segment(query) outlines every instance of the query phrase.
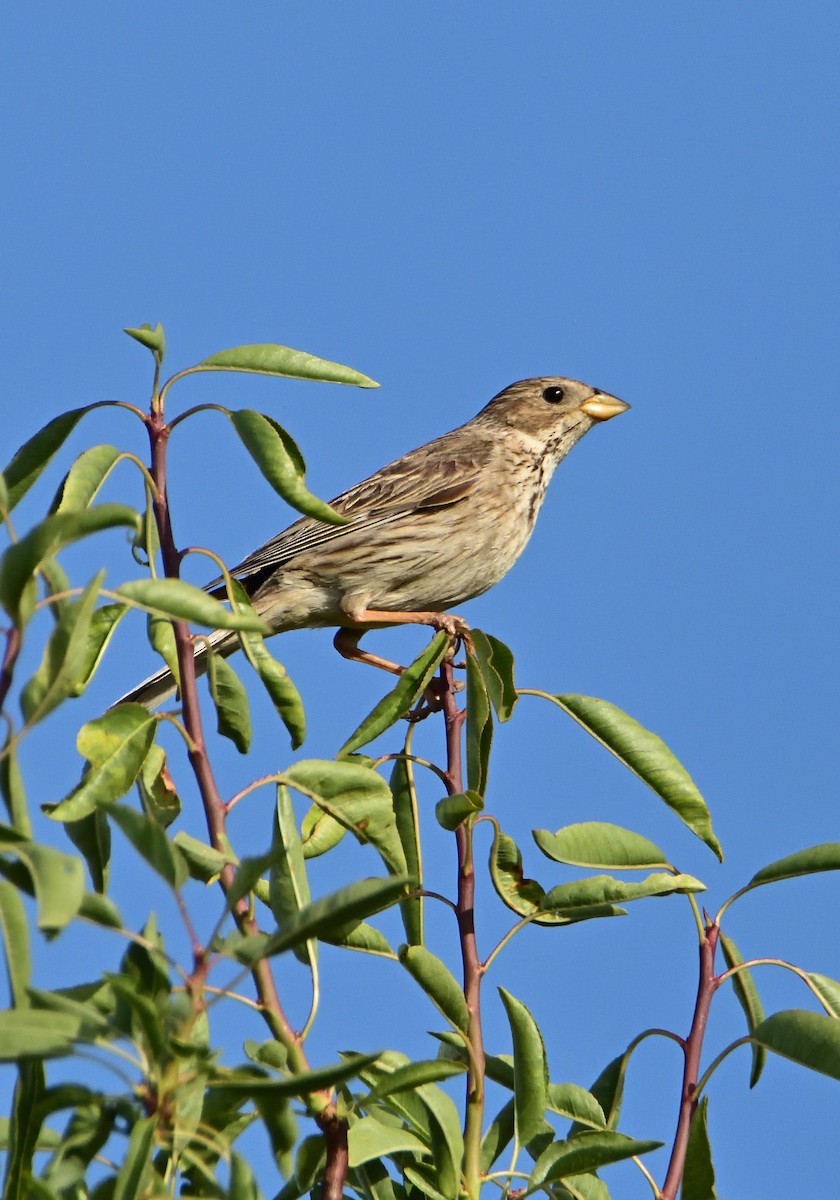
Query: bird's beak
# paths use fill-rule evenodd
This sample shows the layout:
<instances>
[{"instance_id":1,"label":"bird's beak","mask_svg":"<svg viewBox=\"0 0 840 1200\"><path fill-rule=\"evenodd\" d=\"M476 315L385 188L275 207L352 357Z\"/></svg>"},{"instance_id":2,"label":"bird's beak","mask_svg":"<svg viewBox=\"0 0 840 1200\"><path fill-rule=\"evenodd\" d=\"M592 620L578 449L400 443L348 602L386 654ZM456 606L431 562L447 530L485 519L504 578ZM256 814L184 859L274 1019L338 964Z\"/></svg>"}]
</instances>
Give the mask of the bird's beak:
<instances>
[{"instance_id":1,"label":"bird's beak","mask_svg":"<svg viewBox=\"0 0 840 1200\"><path fill-rule=\"evenodd\" d=\"M606 421L626 411L631 406L616 397L602 392L597 392L580 405L580 410L594 420L599 421Z\"/></svg>"}]
</instances>

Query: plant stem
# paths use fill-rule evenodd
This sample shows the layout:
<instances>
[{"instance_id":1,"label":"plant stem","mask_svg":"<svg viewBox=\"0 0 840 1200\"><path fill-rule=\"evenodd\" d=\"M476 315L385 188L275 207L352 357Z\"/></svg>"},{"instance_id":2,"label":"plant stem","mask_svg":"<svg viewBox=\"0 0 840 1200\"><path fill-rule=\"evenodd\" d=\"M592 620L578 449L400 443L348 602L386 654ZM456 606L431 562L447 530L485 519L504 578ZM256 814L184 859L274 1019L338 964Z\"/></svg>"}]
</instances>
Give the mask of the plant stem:
<instances>
[{"instance_id":1,"label":"plant stem","mask_svg":"<svg viewBox=\"0 0 840 1200\"><path fill-rule=\"evenodd\" d=\"M699 974L697 995L691 1027L684 1045L684 1069L679 1114L672 1152L665 1181L661 1193L661 1200L676 1200L677 1191L684 1172L690 1127L698 1102L698 1085L700 1057L712 999L720 983L714 971L714 964L720 927L713 923L706 926L699 950Z\"/></svg>"},{"instance_id":2,"label":"plant stem","mask_svg":"<svg viewBox=\"0 0 840 1200\"><path fill-rule=\"evenodd\" d=\"M227 808L219 793L205 743L196 683L194 648L188 625L182 621L172 621L178 656L184 725L189 736L188 757L200 792L211 845L223 852L227 844ZM167 495L166 452L170 430L164 419L161 403L157 403L146 420L151 450L151 472L155 488L153 503L165 576L179 578L182 555L175 544ZM347 1123L337 1117L330 1092L326 1090L303 1098L312 1112L325 1138L327 1157L322 1200L341 1200L347 1168ZM309 1067L300 1036L292 1029L281 1005L269 962L265 958L255 964L251 971L260 1005L260 1010L273 1035L288 1051L290 1072L294 1074L306 1072ZM247 899L243 898L234 908L233 915L238 928L247 935L258 934L258 925L251 913ZM195 955L194 969L188 983L195 1004L200 1003L207 966L206 956ZM234 865L226 864L219 876L222 889L227 895L234 878Z\"/></svg>"},{"instance_id":3,"label":"plant stem","mask_svg":"<svg viewBox=\"0 0 840 1200\"><path fill-rule=\"evenodd\" d=\"M477 952L474 915L475 881L472 822L466 821L456 829L458 876L456 912L462 957L464 994L469 1015L468 1034L471 1049L467 1077L466 1111L464 1133L464 1172L466 1193L472 1200L477 1200L481 1184L480 1152L484 1109L484 1068L485 1060L481 1019L480 988L483 971ZM443 688L443 709L446 733L447 763L445 782L449 795L463 793L462 746L461 732L467 714L456 704L452 663L444 662L440 672Z\"/></svg>"}]
</instances>

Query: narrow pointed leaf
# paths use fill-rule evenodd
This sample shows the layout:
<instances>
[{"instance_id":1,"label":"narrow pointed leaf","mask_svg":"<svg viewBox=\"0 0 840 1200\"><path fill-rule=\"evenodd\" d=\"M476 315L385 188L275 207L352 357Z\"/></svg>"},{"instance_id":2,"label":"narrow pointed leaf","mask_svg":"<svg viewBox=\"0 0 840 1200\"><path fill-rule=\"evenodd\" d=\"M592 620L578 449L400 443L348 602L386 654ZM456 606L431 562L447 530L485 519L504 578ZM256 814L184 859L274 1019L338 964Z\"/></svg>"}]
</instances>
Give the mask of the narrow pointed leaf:
<instances>
[{"instance_id":1,"label":"narrow pointed leaf","mask_svg":"<svg viewBox=\"0 0 840 1200\"><path fill-rule=\"evenodd\" d=\"M712 828L711 818L706 803L690 775L661 739L611 703L587 696L568 694L549 696L545 697L552 700L653 790L700 839L722 860L722 850Z\"/></svg>"},{"instance_id":2,"label":"narrow pointed leaf","mask_svg":"<svg viewBox=\"0 0 840 1200\"><path fill-rule=\"evenodd\" d=\"M241 754L246 754L251 744L252 730L247 693L237 674L224 658L209 650L207 659L209 688L217 714L217 732L232 741Z\"/></svg>"},{"instance_id":3,"label":"narrow pointed leaf","mask_svg":"<svg viewBox=\"0 0 840 1200\"><path fill-rule=\"evenodd\" d=\"M570 917L544 910L542 905L546 895L545 889L535 880L524 876L522 855L517 845L507 834L496 831L490 855L490 873L495 890L505 905L521 917L531 917L541 913L534 923L546 925L568 924Z\"/></svg>"},{"instance_id":4,"label":"narrow pointed leaf","mask_svg":"<svg viewBox=\"0 0 840 1200\"><path fill-rule=\"evenodd\" d=\"M304 817L301 823L301 834L304 857L307 860L318 857L328 852L341 842L347 833L347 828L317 805L313 804Z\"/></svg>"},{"instance_id":5,"label":"narrow pointed leaf","mask_svg":"<svg viewBox=\"0 0 840 1200\"><path fill-rule=\"evenodd\" d=\"M585 1131L571 1137L566 1141L555 1142L541 1154L532 1171L528 1184L528 1193L544 1184L570 1176L588 1172L610 1164L650 1152L661 1147L663 1143L656 1141L639 1141L611 1131Z\"/></svg>"},{"instance_id":6,"label":"narrow pointed leaf","mask_svg":"<svg viewBox=\"0 0 840 1200\"><path fill-rule=\"evenodd\" d=\"M156 729L156 721L146 709L136 704L123 704L82 727L77 737L77 748L91 765L77 788L54 807L44 807L49 816L58 821L77 820L92 813L97 805L114 801L126 794L133 785L152 744Z\"/></svg>"},{"instance_id":7,"label":"narrow pointed leaf","mask_svg":"<svg viewBox=\"0 0 840 1200\"><path fill-rule=\"evenodd\" d=\"M460 1192L461 1169L464 1155L464 1146L459 1113L452 1098L434 1083L417 1086L416 1094L427 1109L430 1117L429 1128L432 1153L435 1166L437 1183L443 1195L452 1200L456 1200Z\"/></svg>"},{"instance_id":8,"label":"narrow pointed leaf","mask_svg":"<svg viewBox=\"0 0 840 1200\"><path fill-rule=\"evenodd\" d=\"M520 1145L526 1145L539 1133L543 1126L548 1099L548 1071L544 1042L536 1022L527 1007L501 987L499 992L507 1014L513 1041L515 1120L516 1137Z\"/></svg>"},{"instance_id":9,"label":"narrow pointed leaf","mask_svg":"<svg viewBox=\"0 0 840 1200\"><path fill-rule=\"evenodd\" d=\"M682 1200L717 1200L714 1169L708 1130L708 1096L703 1096L692 1119L689 1134L683 1179L680 1196Z\"/></svg>"},{"instance_id":10,"label":"narrow pointed leaf","mask_svg":"<svg viewBox=\"0 0 840 1200\"><path fill-rule=\"evenodd\" d=\"M466 755L467 763L467 789L483 797L487 783L489 768L489 759L493 735L493 721L487 689L481 669L473 655L467 655Z\"/></svg>"},{"instance_id":11,"label":"narrow pointed leaf","mask_svg":"<svg viewBox=\"0 0 840 1200\"><path fill-rule=\"evenodd\" d=\"M212 628L261 631L263 627L261 621L253 611L239 613L228 610L218 601L199 588L180 579L160 578L131 581L115 589L118 595L153 613L174 619L187 621Z\"/></svg>"},{"instance_id":12,"label":"narrow pointed leaf","mask_svg":"<svg viewBox=\"0 0 840 1200\"><path fill-rule=\"evenodd\" d=\"M37 480L85 414L91 410L91 405L66 412L57 416L20 447L4 471L8 495L8 512L14 508Z\"/></svg>"},{"instance_id":13,"label":"narrow pointed leaf","mask_svg":"<svg viewBox=\"0 0 840 1200\"><path fill-rule=\"evenodd\" d=\"M328 934L352 921L364 919L393 905L401 895L407 883L406 877L390 876L386 878L371 878L359 880L311 904L289 919L283 932L270 936L265 954L274 955L289 950L312 937Z\"/></svg>"},{"instance_id":14,"label":"narrow pointed leaf","mask_svg":"<svg viewBox=\"0 0 840 1200\"><path fill-rule=\"evenodd\" d=\"M0 879L0 931L3 939L7 971L10 988L12 1006L16 1008L28 1006L27 991L31 977L31 963L28 926L25 910L18 891L11 883Z\"/></svg>"},{"instance_id":15,"label":"narrow pointed leaf","mask_svg":"<svg viewBox=\"0 0 840 1200\"><path fill-rule=\"evenodd\" d=\"M348 519L342 516L308 490L304 483L303 460L296 446L290 447L291 436L269 417L250 409L229 412L230 419L243 444L268 483L292 507L311 518L335 525L345 525Z\"/></svg>"},{"instance_id":16,"label":"narrow pointed leaf","mask_svg":"<svg viewBox=\"0 0 840 1200\"><path fill-rule=\"evenodd\" d=\"M554 833L544 830L533 830L533 837L540 850L552 860L570 865L594 868L629 869L647 869L669 866L665 854L653 843L641 835L613 824L591 821L566 826Z\"/></svg>"},{"instance_id":17,"label":"narrow pointed leaf","mask_svg":"<svg viewBox=\"0 0 840 1200\"><path fill-rule=\"evenodd\" d=\"M137 781L138 787L145 812L155 820L157 824L166 829L180 816L182 806L167 766L165 753L159 745L153 743L141 768Z\"/></svg>"},{"instance_id":18,"label":"narrow pointed leaf","mask_svg":"<svg viewBox=\"0 0 840 1200\"><path fill-rule=\"evenodd\" d=\"M757 989L751 973L748 969L743 968L730 977L738 1001L745 1015L750 1035L765 1018L765 1012ZM754 1087L761 1075L767 1055L763 1047L753 1042L751 1046L752 1056L752 1067L750 1077L750 1088ZM744 960L733 940L721 933L720 938L721 948L728 968L742 964Z\"/></svg>"},{"instance_id":19,"label":"narrow pointed leaf","mask_svg":"<svg viewBox=\"0 0 840 1200\"><path fill-rule=\"evenodd\" d=\"M374 388L379 386L374 380L346 366L279 344L256 344L236 347L216 353L198 364L198 369L240 371L352 385L368 388Z\"/></svg>"},{"instance_id":20,"label":"narrow pointed leaf","mask_svg":"<svg viewBox=\"0 0 840 1200\"><path fill-rule=\"evenodd\" d=\"M126 1152L117 1175L112 1200L138 1200L143 1194L145 1183L151 1171L151 1160L154 1147L156 1121L152 1118L145 1118L136 1122L132 1130Z\"/></svg>"},{"instance_id":21,"label":"narrow pointed leaf","mask_svg":"<svg viewBox=\"0 0 840 1200\"><path fill-rule=\"evenodd\" d=\"M293 749L297 749L304 741L306 729L304 709L299 693L285 669L270 653L265 646L261 633L242 629L239 633L240 642L247 659L257 673L277 712L289 732ZM233 610L244 617L248 615L256 616L243 585L235 578L231 583L231 601Z\"/></svg>"},{"instance_id":22,"label":"narrow pointed leaf","mask_svg":"<svg viewBox=\"0 0 840 1200\"><path fill-rule=\"evenodd\" d=\"M182 831L175 834L173 842L185 859L191 877L205 883L218 877L225 865L237 862L232 855L223 853Z\"/></svg>"},{"instance_id":23,"label":"narrow pointed leaf","mask_svg":"<svg viewBox=\"0 0 840 1200\"><path fill-rule=\"evenodd\" d=\"M139 521L139 515L127 506L116 504L101 504L80 512L58 513L48 517L17 542L6 549L0 561L0 602L13 619L18 616L27 586L41 563L64 547L82 538L108 528L123 526L137 529Z\"/></svg>"},{"instance_id":24,"label":"narrow pointed leaf","mask_svg":"<svg viewBox=\"0 0 840 1200\"><path fill-rule=\"evenodd\" d=\"M33 1160L36 1149L44 1149L43 1122L45 1117L43 1101L45 1090L45 1073L43 1063L34 1059L19 1063L13 1098L7 1143L6 1166L3 1190L3 1200L27 1200L32 1193L31 1185L34 1177Z\"/></svg>"},{"instance_id":25,"label":"narrow pointed leaf","mask_svg":"<svg viewBox=\"0 0 840 1200\"><path fill-rule=\"evenodd\" d=\"M278 929L282 931L288 918L295 916L312 901L301 842L288 789L281 784L277 786L276 817L273 833L272 847L274 851L269 880L269 903ZM308 962L317 952L316 942L309 942L303 950L295 950L296 955L304 962Z\"/></svg>"},{"instance_id":26,"label":"narrow pointed leaf","mask_svg":"<svg viewBox=\"0 0 840 1200\"><path fill-rule=\"evenodd\" d=\"M318 939L332 945L356 951L394 959L397 957L386 938L379 930L363 921L359 921L345 927L339 931L330 934L322 933Z\"/></svg>"},{"instance_id":27,"label":"narrow pointed leaf","mask_svg":"<svg viewBox=\"0 0 840 1200\"><path fill-rule=\"evenodd\" d=\"M807 977L819 999L830 1016L840 1019L840 983L828 977L815 973L807 973Z\"/></svg>"},{"instance_id":28,"label":"narrow pointed leaf","mask_svg":"<svg viewBox=\"0 0 840 1200\"><path fill-rule=\"evenodd\" d=\"M771 863L757 872L748 883L747 888L752 888L762 885L811 874L840 869L840 842L819 844L797 852Z\"/></svg>"},{"instance_id":29,"label":"narrow pointed leaf","mask_svg":"<svg viewBox=\"0 0 840 1200\"><path fill-rule=\"evenodd\" d=\"M155 872L159 874L174 891L180 889L189 877L187 865L177 846L171 842L163 828L145 814L121 805L110 804L103 806L111 819L116 823L138 852Z\"/></svg>"},{"instance_id":30,"label":"narrow pointed leaf","mask_svg":"<svg viewBox=\"0 0 840 1200\"><path fill-rule=\"evenodd\" d=\"M693 893L705 890L705 885L690 875L659 872L649 875L645 880L638 883L625 882L606 875L600 875L559 885L549 891L542 902L542 907L568 913L579 907L590 907L594 905L624 903L647 897L668 895L676 892Z\"/></svg>"},{"instance_id":31,"label":"narrow pointed leaf","mask_svg":"<svg viewBox=\"0 0 840 1200\"><path fill-rule=\"evenodd\" d=\"M25 686L21 696L21 706L25 722L31 724L43 719L68 697L80 695L89 674L89 640L93 612L105 574L103 569L95 576L79 599L65 606L49 637L39 668Z\"/></svg>"},{"instance_id":32,"label":"narrow pointed leaf","mask_svg":"<svg viewBox=\"0 0 840 1200\"><path fill-rule=\"evenodd\" d=\"M101 1030L101 1021L92 1022L68 1013L53 1013L47 1021L43 1012L29 1008L0 1011L0 1062L18 1061L33 1056L49 1058L69 1054L72 1050L74 1041L89 1041L98 1036Z\"/></svg>"},{"instance_id":33,"label":"narrow pointed leaf","mask_svg":"<svg viewBox=\"0 0 840 1200\"><path fill-rule=\"evenodd\" d=\"M487 1129L482 1139L480 1163L482 1172L488 1172L492 1166L510 1143L514 1135L514 1101L511 1097L502 1107Z\"/></svg>"},{"instance_id":34,"label":"narrow pointed leaf","mask_svg":"<svg viewBox=\"0 0 840 1200\"><path fill-rule=\"evenodd\" d=\"M832 1078L840 1080L840 1021L833 1017L807 1010L785 1010L771 1015L753 1031L753 1037L763 1046L775 1053Z\"/></svg>"},{"instance_id":35,"label":"narrow pointed leaf","mask_svg":"<svg viewBox=\"0 0 840 1200\"><path fill-rule=\"evenodd\" d=\"M81 674L79 687L83 690L89 683L98 668L112 636L118 624L128 611L128 607L120 603L114 603L101 606L95 610L89 627L84 669Z\"/></svg>"},{"instance_id":36,"label":"narrow pointed leaf","mask_svg":"<svg viewBox=\"0 0 840 1200\"><path fill-rule=\"evenodd\" d=\"M427 648L401 674L396 685L374 708L345 742L339 752L338 757L347 756L372 741L407 713L415 702L423 693L448 650L449 636L442 631L435 635Z\"/></svg>"},{"instance_id":37,"label":"narrow pointed leaf","mask_svg":"<svg viewBox=\"0 0 840 1200\"><path fill-rule=\"evenodd\" d=\"M439 1082L465 1072L467 1064L437 1059L410 1063L384 1076L371 1091L365 1102L385 1097L404 1090L412 1090L423 1084Z\"/></svg>"},{"instance_id":38,"label":"narrow pointed leaf","mask_svg":"<svg viewBox=\"0 0 840 1200\"><path fill-rule=\"evenodd\" d=\"M498 639L474 628L471 632L471 638L489 697L500 723L509 720L518 701L513 672L514 662L512 653L508 647Z\"/></svg>"},{"instance_id":39,"label":"narrow pointed leaf","mask_svg":"<svg viewBox=\"0 0 840 1200\"><path fill-rule=\"evenodd\" d=\"M32 829L27 807L26 795L16 746L13 742L13 731L10 723L9 732L3 750L3 755L0 759L0 790L11 824L20 835L31 838Z\"/></svg>"},{"instance_id":40,"label":"narrow pointed leaf","mask_svg":"<svg viewBox=\"0 0 840 1200\"><path fill-rule=\"evenodd\" d=\"M469 1015L463 991L445 964L436 956L423 946L402 946L398 952L399 961L425 992L445 1018L456 1028L466 1033L469 1027Z\"/></svg>"},{"instance_id":41,"label":"narrow pointed leaf","mask_svg":"<svg viewBox=\"0 0 840 1200\"><path fill-rule=\"evenodd\" d=\"M407 873L416 880L416 887L422 887L422 864L417 797L412 762L404 758L395 759L389 785L391 791L397 832L405 857ZM424 904L422 896L401 901L400 909L407 942L411 945L422 945L424 941Z\"/></svg>"},{"instance_id":42,"label":"narrow pointed leaf","mask_svg":"<svg viewBox=\"0 0 840 1200\"><path fill-rule=\"evenodd\" d=\"M59 487L51 506L50 512L78 511L89 507L116 463L122 456L121 452L112 445L103 444L91 447L82 453L75 461Z\"/></svg>"},{"instance_id":43,"label":"narrow pointed leaf","mask_svg":"<svg viewBox=\"0 0 840 1200\"><path fill-rule=\"evenodd\" d=\"M148 641L153 650L161 656L169 669L179 690L180 690L180 668L177 651L177 646L174 629L170 618L158 613L148 612L146 623Z\"/></svg>"}]
</instances>

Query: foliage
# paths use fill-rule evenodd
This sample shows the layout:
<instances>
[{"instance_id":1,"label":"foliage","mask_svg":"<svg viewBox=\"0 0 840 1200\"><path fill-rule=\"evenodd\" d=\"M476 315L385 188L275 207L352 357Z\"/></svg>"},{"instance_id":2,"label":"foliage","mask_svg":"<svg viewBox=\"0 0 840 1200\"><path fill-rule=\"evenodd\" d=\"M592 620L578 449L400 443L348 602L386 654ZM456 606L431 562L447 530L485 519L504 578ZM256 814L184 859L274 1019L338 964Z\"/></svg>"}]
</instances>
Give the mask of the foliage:
<instances>
[{"instance_id":1,"label":"foliage","mask_svg":"<svg viewBox=\"0 0 840 1200\"><path fill-rule=\"evenodd\" d=\"M154 355L154 382L148 410L113 401L149 433L150 463L108 445L93 445L72 461L44 517L22 532L13 513L96 403L58 416L21 447L0 478L0 502L9 543L0 560L0 600L7 619L0 685L5 727L0 776L7 821L0 826L0 919L9 983L8 1005L0 1014L0 1060L16 1065L17 1081L2 1133L6 1154L4 1198L112 1200L173 1195L243 1198L263 1194L237 1141L250 1125L264 1127L280 1177L278 1200L293 1200L315 1187L330 1200L347 1193L369 1200L474 1200L486 1182L509 1194L602 1200L610 1195L602 1171L614 1162L633 1158L663 1200L716 1196L708 1122L708 1085L718 1064L741 1043L752 1046L752 1086L759 1081L768 1051L840 1080L840 982L788 965L824 1009L765 1013L751 969L720 925L730 906L753 889L840 866L840 843L810 847L764 867L711 917L697 906L703 882L676 869L665 851L640 833L595 820L533 835L552 875L541 882L524 876L522 851L484 807L495 723L513 719L521 696L540 698L571 719L638 777L719 858L721 851L706 804L691 777L660 738L606 700L516 688L512 653L499 639L477 630L466 639L466 704L460 708L448 635L441 631L329 760L298 759L222 799L200 720L191 630L234 629L243 645L237 668L210 652L208 675L219 735L245 755L252 740L248 693L239 674L254 671L296 748L306 735L302 703L289 675L263 643L262 627L240 583L226 575L228 606L178 578L183 555L172 540L166 473L168 435L206 404L167 421L164 404L174 383L195 371L241 371L370 387L374 382L353 370L279 345L243 346L214 355L159 385L165 346L161 327L126 330ZM695 918L701 960L693 1022L686 1038L661 1030L643 1030L588 1088L550 1080L543 1034L524 1000L498 987L511 1032L507 1053L488 1053L482 1035L482 986L507 942L529 924L552 929L621 915L631 901L682 896ZM330 1062L311 1062L305 1048L318 1000L301 1032L289 1024L274 960L291 953L306 966L318 997L318 942L392 960L433 1004L443 1023L432 1057L413 1062L394 1049L371 1054L336 1051ZM58 707L85 692L127 611L146 612L149 642L181 680L181 707L161 714L127 702L83 723L76 740L85 768L63 798L41 806L49 822L30 809L17 750ZM677 1093L677 1129L664 1182L658 1190L641 1158L663 1143L620 1131L623 1086L636 1047L650 1036L668 1036L682 1047L684 1069ZM263 476L293 509L331 523L343 520L305 487L303 458L289 433L267 414L222 410ZM112 834L127 838L146 873L170 893L191 949L185 961L169 951L152 911L138 933L127 927L108 889ZM122 951L91 964L85 984L36 988L31 959L33 936L57 937L74 922L106 930ZM457 845L458 870L452 899L424 892L416 765L430 769L446 789L435 816ZM115 527L128 528L143 575L108 591L102 570L83 585L71 584L58 560L66 547ZM482 822L493 830L488 874L499 900L513 914L507 935L482 960L476 940L474 830ZM313 898L309 866L349 835L379 855L381 872ZM228 813L258 788L272 788L275 800L262 854L239 858L228 834ZM706 1022L716 991L731 983L746 1020L746 1033L699 1073ZM256 1007L268 1028L265 1042L245 1042L239 1066L221 1065L226 1033L216 1005ZM458 923L460 963L446 963L427 942L423 907L432 899L451 905ZM96 501L103 484L122 460L137 469L145 500L140 509ZM115 1094L76 1081L75 1058L93 1051L118 1065L123 1087ZM426 716L440 722L444 752L439 765L416 759L411 749L415 723ZM20 649L45 608L55 618L33 675L19 680ZM206 817L206 841L178 827L190 773ZM394 753L373 760L358 752L409 714L411 720ZM372 918L398 904L405 942L395 949ZM171 763L158 740L161 727L176 725L185 753ZM485 1109L488 1080L510 1095L492 1119ZM589 872L556 876L555 865ZM295 814L295 796L308 808L301 821ZM209 913L213 932L198 937Z\"/></svg>"}]
</instances>

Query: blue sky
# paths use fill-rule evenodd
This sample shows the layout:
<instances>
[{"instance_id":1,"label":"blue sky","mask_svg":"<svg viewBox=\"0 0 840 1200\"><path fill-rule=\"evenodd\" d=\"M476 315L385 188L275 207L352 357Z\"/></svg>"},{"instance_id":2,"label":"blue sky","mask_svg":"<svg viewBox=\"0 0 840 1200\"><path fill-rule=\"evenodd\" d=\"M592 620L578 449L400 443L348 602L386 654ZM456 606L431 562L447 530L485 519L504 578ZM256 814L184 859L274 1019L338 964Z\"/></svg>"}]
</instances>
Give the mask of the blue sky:
<instances>
[{"instance_id":1,"label":"blue sky","mask_svg":"<svg viewBox=\"0 0 840 1200\"><path fill-rule=\"evenodd\" d=\"M529 700L499 736L489 807L524 848L531 828L607 819L645 831L709 885L712 909L763 864L799 847L837 838L837 594L838 440L837 7L826 2L660 3L387 4L99 5L82 0L71 6L19 6L7 16L0 81L4 113L4 457L57 411L107 397L144 403L150 381L147 356L120 333L121 326L163 321L173 371L233 344L274 340L352 365L381 382L378 392L223 376L188 380L171 395L173 410L206 400L269 411L300 440L313 489L328 497L402 452L469 418L502 386L529 375L571 375L625 398L632 412L592 433L559 469L527 554L498 589L464 608L466 618L512 645L521 684L610 698L659 733L695 774L728 857L721 867L644 788L573 727ZM633 906L630 918L557 933L530 931L501 963L497 978L530 1005L547 1032L553 1078L585 1083L645 1025L688 1029L697 956L687 906L672 900ZM811 1194L825 1187L840 1097L836 1084L774 1059L751 1096L744 1051L721 1070L709 1113L722 1196ZM208 544L234 562L291 519L216 416L204 415L172 440L173 513L181 544ZM312 1049L324 1061L349 1044L433 1053L412 1031L433 1025L393 967L343 959L325 964L325 1004ZM747 956L778 955L840 978L833 913L838 881L830 875L761 891L734 910L729 930ZM312 729L305 753L327 756L384 689L381 678L335 656L328 633L289 634L273 647L301 686ZM670 1138L679 1076L674 1054L644 1050L631 1074L623 1129L637 1136ZM23 762L36 800L58 799L74 781L73 723L57 717ZM93 717L151 665L139 622L72 718ZM289 760L270 712L255 698L257 746L247 763L224 749L219 769L228 790ZM120 537L67 557L85 581L105 556L112 584L133 570ZM81 427L69 449L108 440L143 448L129 421L111 414ZM759 979L767 1009L809 1005L807 993L765 968ZM266 792L235 831L247 852L267 843L271 803ZM742 1032L734 1000L721 995L713 1013L709 1051ZM443 831L429 829L437 885L451 891L454 854ZM423 644L423 634L407 629L370 640L405 660ZM609 1178L627 1200L650 1194L638 1173L618 1167ZM488 1042L502 1052L505 1025L488 986ZM486 951L506 921L485 895ZM68 934L43 959L78 970ZM376 1031L365 1027L366 994L384 997ZM58 466L27 510L35 517L62 473ZM552 883L550 864L527 848L526 867ZM140 498L128 474L110 496ZM439 953L455 946L442 922Z\"/></svg>"}]
</instances>

